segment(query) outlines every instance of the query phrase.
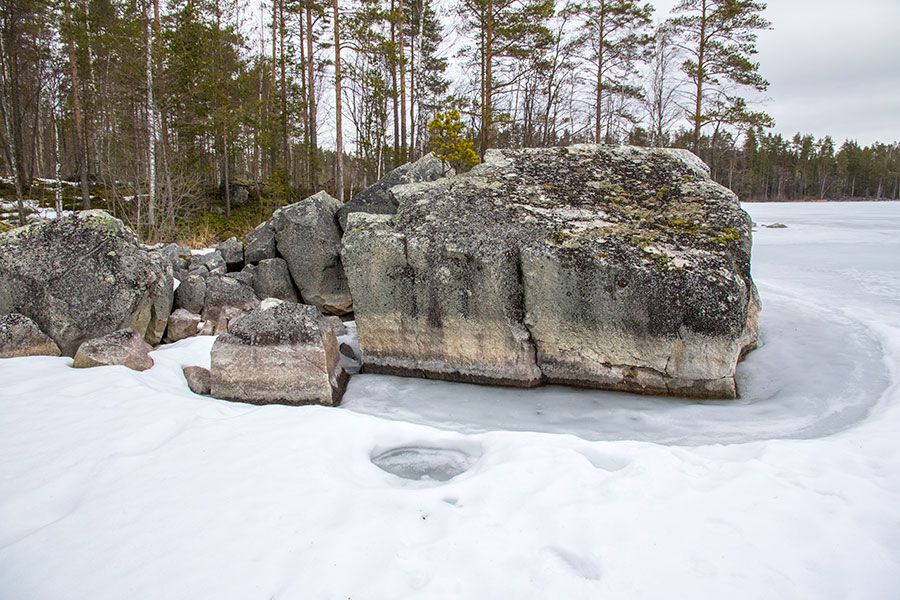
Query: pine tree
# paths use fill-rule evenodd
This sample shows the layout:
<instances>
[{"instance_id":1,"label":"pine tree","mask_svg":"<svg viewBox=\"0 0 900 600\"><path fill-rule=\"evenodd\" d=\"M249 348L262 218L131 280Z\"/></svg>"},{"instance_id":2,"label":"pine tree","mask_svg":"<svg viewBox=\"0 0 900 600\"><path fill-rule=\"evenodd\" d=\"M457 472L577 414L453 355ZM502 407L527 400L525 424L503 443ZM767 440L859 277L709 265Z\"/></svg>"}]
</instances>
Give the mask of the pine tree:
<instances>
[{"instance_id":1,"label":"pine tree","mask_svg":"<svg viewBox=\"0 0 900 600\"><path fill-rule=\"evenodd\" d=\"M689 56L682 66L692 85L691 104L688 115L693 125L693 150L698 151L703 126L714 122L741 123L753 126L772 126L772 118L764 113L749 110L745 99L737 95L737 88L746 87L759 91L767 89L768 83L759 73L759 64L750 61L757 52L756 43L758 30L770 29L770 23L760 14L765 8L765 4L748 0L681 0L673 10L678 16L670 19L669 24L679 37L679 47Z\"/></svg>"}]
</instances>

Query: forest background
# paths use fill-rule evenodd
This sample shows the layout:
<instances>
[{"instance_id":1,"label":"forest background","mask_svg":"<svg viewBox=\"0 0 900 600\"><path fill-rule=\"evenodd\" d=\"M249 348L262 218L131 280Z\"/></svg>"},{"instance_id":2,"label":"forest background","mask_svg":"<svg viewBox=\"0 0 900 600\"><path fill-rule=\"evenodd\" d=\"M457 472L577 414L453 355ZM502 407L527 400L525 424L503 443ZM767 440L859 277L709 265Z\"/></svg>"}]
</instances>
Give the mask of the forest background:
<instances>
[{"instance_id":1,"label":"forest background","mask_svg":"<svg viewBox=\"0 0 900 600\"><path fill-rule=\"evenodd\" d=\"M772 131L773 121L757 98L764 97L768 86L755 61L757 35L769 28L764 4L747 0L680 0L669 15L656 14L649 2L625 0L449 0L267 0L251 3L221 0L0 0L0 170L6 173L0 192L19 223L41 204L63 209L106 208L151 241L177 239L200 244L246 231L281 206L323 189L345 201L392 169L429 151L437 115L460 114L460 126L479 156L488 149L565 145L581 142L691 148L711 167L713 177L746 200L900 199L900 141L861 144L800 133L788 138Z\"/></svg>"}]
</instances>

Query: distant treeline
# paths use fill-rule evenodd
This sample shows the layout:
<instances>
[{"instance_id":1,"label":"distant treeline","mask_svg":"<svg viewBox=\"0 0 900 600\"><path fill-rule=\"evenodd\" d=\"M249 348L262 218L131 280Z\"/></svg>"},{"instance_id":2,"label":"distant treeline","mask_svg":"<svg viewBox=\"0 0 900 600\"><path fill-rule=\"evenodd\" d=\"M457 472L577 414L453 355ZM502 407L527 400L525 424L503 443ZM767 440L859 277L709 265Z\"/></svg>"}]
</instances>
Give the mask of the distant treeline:
<instances>
[{"instance_id":1,"label":"distant treeline","mask_svg":"<svg viewBox=\"0 0 900 600\"><path fill-rule=\"evenodd\" d=\"M812 135L797 134L788 140L780 134L768 134L751 129L738 142L728 133L703 137L697 152L711 168L713 178L734 191L742 200L761 201L900 199L900 142L886 144L879 142L863 147L850 139L836 148L831 135L816 140ZM690 132L683 132L672 141L673 146L691 148ZM631 142L642 143L639 130Z\"/></svg>"}]
</instances>

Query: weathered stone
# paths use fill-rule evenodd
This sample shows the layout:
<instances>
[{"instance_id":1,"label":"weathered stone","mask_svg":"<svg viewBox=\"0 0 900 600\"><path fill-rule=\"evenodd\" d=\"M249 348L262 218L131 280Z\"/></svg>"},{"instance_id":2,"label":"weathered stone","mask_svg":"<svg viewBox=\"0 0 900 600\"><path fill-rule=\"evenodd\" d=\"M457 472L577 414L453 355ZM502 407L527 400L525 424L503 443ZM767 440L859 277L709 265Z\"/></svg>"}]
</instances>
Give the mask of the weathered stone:
<instances>
[{"instance_id":1,"label":"weathered stone","mask_svg":"<svg viewBox=\"0 0 900 600\"><path fill-rule=\"evenodd\" d=\"M205 303L206 291L206 282L204 277L195 274L189 275L182 279L180 284L174 294L174 304L175 308L181 308L193 313L200 313L203 309Z\"/></svg>"},{"instance_id":2,"label":"weathered stone","mask_svg":"<svg viewBox=\"0 0 900 600\"><path fill-rule=\"evenodd\" d=\"M345 343L340 343L339 350L342 355L353 360L359 360L353 348L349 344Z\"/></svg>"},{"instance_id":3,"label":"weathered stone","mask_svg":"<svg viewBox=\"0 0 900 600\"><path fill-rule=\"evenodd\" d=\"M341 365L337 340L321 313L313 306L267 299L259 309L241 316L231 322L227 334L220 336L213 345L211 356L211 393L213 397L257 404L322 404L332 406L339 403L345 389L347 376Z\"/></svg>"},{"instance_id":4,"label":"weathered stone","mask_svg":"<svg viewBox=\"0 0 900 600\"><path fill-rule=\"evenodd\" d=\"M27 316L17 313L12 313L0 316L0 358L7 358L44 355L51 356L60 356L60 350L56 343L40 330L37 324Z\"/></svg>"},{"instance_id":5,"label":"weathered stone","mask_svg":"<svg viewBox=\"0 0 900 600\"><path fill-rule=\"evenodd\" d=\"M686 151L580 145L564 148L489 152L484 163L468 173L447 179L392 188L400 207L396 216L354 214L345 233L343 259L352 291L364 371L524 386L545 382L647 393L726 398L735 396L734 371L742 352L756 343L758 303L750 274L750 220L732 193L711 181L704 163Z\"/></svg>"},{"instance_id":6,"label":"weathered stone","mask_svg":"<svg viewBox=\"0 0 900 600\"><path fill-rule=\"evenodd\" d=\"M231 181L228 187L228 200L232 207L241 206L247 203L251 196L250 191L250 183L238 182ZM223 182L219 187L219 192L222 202L226 202L226 187Z\"/></svg>"},{"instance_id":7,"label":"weathered stone","mask_svg":"<svg viewBox=\"0 0 900 600\"><path fill-rule=\"evenodd\" d=\"M194 393L200 395L210 395L210 370L203 367L197 366L188 366L183 368L183 373L188 384L189 389Z\"/></svg>"},{"instance_id":8,"label":"weathered stone","mask_svg":"<svg viewBox=\"0 0 900 600\"><path fill-rule=\"evenodd\" d=\"M181 308L174 311L169 317L166 332L165 339L167 343L171 343L197 335L201 320L201 316Z\"/></svg>"},{"instance_id":9,"label":"weathered stone","mask_svg":"<svg viewBox=\"0 0 900 600\"><path fill-rule=\"evenodd\" d=\"M392 171L372 185L357 194L338 210L338 218L342 231L346 231L349 213L360 212L371 214L395 214L397 210L397 204L390 192L391 188L398 185L433 181L453 174L453 169L430 153L414 162L404 164Z\"/></svg>"},{"instance_id":10,"label":"weathered stone","mask_svg":"<svg viewBox=\"0 0 900 600\"><path fill-rule=\"evenodd\" d=\"M130 326L154 343L158 340L160 319L166 321L173 286L171 270L162 268L159 255L155 259L139 246L136 235L119 220L102 211L94 210L19 228L0 235L0 314L19 312L33 319L46 334L56 342L63 354L73 356L81 342Z\"/></svg>"},{"instance_id":11,"label":"weathered stone","mask_svg":"<svg viewBox=\"0 0 900 600\"><path fill-rule=\"evenodd\" d=\"M336 336L340 336L345 335L347 331L346 327L340 317L334 316L328 316L326 318Z\"/></svg>"},{"instance_id":12,"label":"weathered stone","mask_svg":"<svg viewBox=\"0 0 900 600\"><path fill-rule=\"evenodd\" d=\"M223 313L229 319L244 311L254 310L259 304L259 300L250 286L245 285L230 277L219 275L211 275L205 280L206 286L205 299L202 314L202 319L218 322ZM224 309L233 309L229 311Z\"/></svg>"},{"instance_id":13,"label":"weathered stone","mask_svg":"<svg viewBox=\"0 0 900 600\"><path fill-rule=\"evenodd\" d=\"M197 335L204 336L211 336L215 334L216 323L212 321L203 321L201 327Z\"/></svg>"},{"instance_id":14,"label":"weathered stone","mask_svg":"<svg viewBox=\"0 0 900 600\"><path fill-rule=\"evenodd\" d=\"M171 263L174 270L187 270L189 266L191 257L191 251L176 243L170 243L162 246L159 251Z\"/></svg>"},{"instance_id":15,"label":"weathered stone","mask_svg":"<svg viewBox=\"0 0 900 600\"><path fill-rule=\"evenodd\" d=\"M324 192L319 192L309 198L276 211L271 220L275 233L278 253L284 257L294 282L299 289L304 302L315 305L325 313L344 314L352 310L352 302L340 258L341 238L335 215L340 205L339 201Z\"/></svg>"},{"instance_id":16,"label":"weathered stone","mask_svg":"<svg viewBox=\"0 0 900 600\"><path fill-rule=\"evenodd\" d=\"M151 368L154 364L149 352L153 349L134 329L126 328L82 343L75 354L73 368L86 368L100 366L121 365L137 371L141 371Z\"/></svg>"},{"instance_id":17,"label":"weathered stone","mask_svg":"<svg viewBox=\"0 0 900 600\"><path fill-rule=\"evenodd\" d=\"M274 230L270 221L264 221L246 235L244 239L244 255L246 264L256 264L262 260L268 259L276 257L276 243Z\"/></svg>"},{"instance_id":18,"label":"weathered stone","mask_svg":"<svg viewBox=\"0 0 900 600\"><path fill-rule=\"evenodd\" d=\"M244 257L243 244L235 237L231 237L217 247L217 251L222 255L227 267L227 271L238 271L244 266Z\"/></svg>"},{"instance_id":19,"label":"weathered stone","mask_svg":"<svg viewBox=\"0 0 900 600\"><path fill-rule=\"evenodd\" d=\"M158 275L151 291L151 300L146 308L149 312L149 320L144 339L152 345L157 345L162 339L167 325L167 321L173 307L174 301L173 269L169 260L158 251L148 253L151 260L151 268Z\"/></svg>"},{"instance_id":20,"label":"weathered stone","mask_svg":"<svg viewBox=\"0 0 900 600\"><path fill-rule=\"evenodd\" d=\"M236 280L246 286L253 287L254 273L255 269L251 270L242 269L241 271L236 272L232 272L226 273L226 276ZM249 266L254 267L254 264Z\"/></svg>"},{"instance_id":21,"label":"weathered stone","mask_svg":"<svg viewBox=\"0 0 900 600\"><path fill-rule=\"evenodd\" d=\"M189 273L194 274L200 274L205 277L202 273L203 268L209 274L225 274L227 271L227 265L223 256L218 250L203 254L198 254L192 255L189 265Z\"/></svg>"},{"instance_id":22,"label":"weathered stone","mask_svg":"<svg viewBox=\"0 0 900 600\"><path fill-rule=\"evenodd\" d=\"M283 259L275 258L260 261L254 274L253 287L258 297L262 299L270 297L296 303L298 299L287 264Z\"/></svg>"}]
</instances>

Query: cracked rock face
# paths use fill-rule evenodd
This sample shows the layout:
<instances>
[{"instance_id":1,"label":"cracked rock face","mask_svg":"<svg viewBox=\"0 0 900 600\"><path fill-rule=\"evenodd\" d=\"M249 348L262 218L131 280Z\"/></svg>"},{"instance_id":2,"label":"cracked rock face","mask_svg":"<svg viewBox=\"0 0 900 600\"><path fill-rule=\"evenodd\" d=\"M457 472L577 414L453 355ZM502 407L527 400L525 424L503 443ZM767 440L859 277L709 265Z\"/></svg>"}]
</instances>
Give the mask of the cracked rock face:
<instances>
[{"instance_id":1,"label":"cracked rock face","mask_svg":"<svg viewBox=\"0 0 900 600\"><path fill-rule=\"evenodd\" d=\"M228 333L219 337L212 347L210 376L212 397L255 404L286 404L290 405L319 404L333 406L339 403L347 383L347 375L341 365L338 343L330 325L315 306L292 303L269 298L258 309L234 319L228 326Z\"/></svg>"},{"instance_id":2,"label":"cracked rock face","mask_svg":"<svg viewBox=\"0 0 900 600\"><path fill-rule=\"evenodd\" d=\"M353 297L364 371L530 387L544 382L648 393L710 398L735 398L734 370L739 357L756 344L758 297L750 275L751 221L731 191L711 181L704 163L687 151L582 145L565 148L489 151L484 163L464 175L391 189L400 206L395 216L352 214L343 239L343 262Z\"/></svg>"},{"instance_id":3,"label":"cracked rock face","mask_svg":"<svg viewBox=\"0 0 900 600\"><path fill-rule=\"evenodd\" d=\"M78 212L73 215L12 230L0 236L0 314L18 312L30 317L57 344L64 355L73 356L82 342L131 326L150 344L159 344L172 303L172 267L159 253L149 253L140 247L136 235L119 220L100 210Z\"/></svg>"}]
</instances>

